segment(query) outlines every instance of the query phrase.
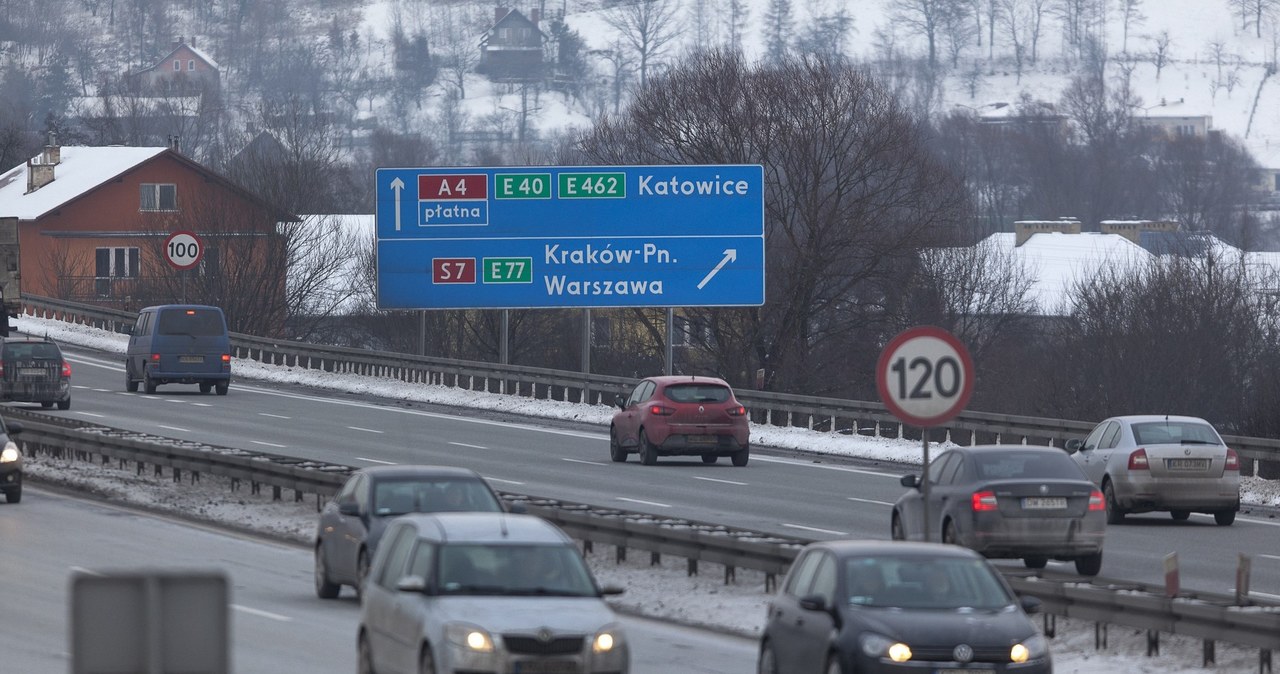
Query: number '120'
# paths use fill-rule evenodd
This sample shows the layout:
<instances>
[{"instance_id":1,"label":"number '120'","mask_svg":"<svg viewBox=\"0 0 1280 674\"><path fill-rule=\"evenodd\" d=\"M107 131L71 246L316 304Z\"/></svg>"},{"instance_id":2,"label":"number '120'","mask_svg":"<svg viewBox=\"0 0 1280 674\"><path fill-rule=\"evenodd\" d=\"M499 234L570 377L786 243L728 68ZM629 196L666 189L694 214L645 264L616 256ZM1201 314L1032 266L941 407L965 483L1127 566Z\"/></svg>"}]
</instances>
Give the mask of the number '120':
<instances>
[{"instance_id":1,"label":"number '120'","mask_svg":"<svg viewBox=\"0 0 1280 674\"><path fill-rule=\"evenodd\" d=\"M908 365L905 358L900 357L893 361L890 370L897 375L898 399L929 399L934 396L929 387L945 398L953 397L959 393L962 381L960 365L956 358L949 356L942 357L935 363L926 357L920 356L912 359ZM914 382L909 382L910 377L914 377Z\"/></svg>"}]
</instances>

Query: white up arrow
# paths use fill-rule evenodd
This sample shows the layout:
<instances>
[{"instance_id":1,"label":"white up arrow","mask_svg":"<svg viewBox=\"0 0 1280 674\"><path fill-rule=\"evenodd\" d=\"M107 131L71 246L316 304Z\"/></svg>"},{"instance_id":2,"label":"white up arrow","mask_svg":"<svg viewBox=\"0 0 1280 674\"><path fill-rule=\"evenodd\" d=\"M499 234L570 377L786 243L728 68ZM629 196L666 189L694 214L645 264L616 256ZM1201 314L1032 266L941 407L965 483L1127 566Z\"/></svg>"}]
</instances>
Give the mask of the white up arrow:
<instances>
[{"instance_id":1,"label":"white up arrow","mask_svg":"<svg viewBox=\"0 0 1280 674\"><path fill-rule=\"evenodd\" d=\"M401 201L401 191L404 189L405 185L401 179L397 176L390 184L391 189L394 191L395 231L400 231L401 227L401 212L400 207Z\"/></svg>"}]
</instances>

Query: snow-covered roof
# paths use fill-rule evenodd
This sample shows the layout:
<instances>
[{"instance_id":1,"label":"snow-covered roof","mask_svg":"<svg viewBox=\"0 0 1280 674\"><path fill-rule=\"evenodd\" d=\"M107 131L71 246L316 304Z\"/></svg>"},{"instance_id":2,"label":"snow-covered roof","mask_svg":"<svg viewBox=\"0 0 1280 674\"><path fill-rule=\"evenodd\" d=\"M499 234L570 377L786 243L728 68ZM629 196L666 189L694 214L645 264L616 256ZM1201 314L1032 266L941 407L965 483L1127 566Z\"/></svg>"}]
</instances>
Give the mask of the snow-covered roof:
<instances>
[{"instance_id":1,"label":"snow-covered roof","mask_svg":"<svg viewBox=\"0 0 1280 674\"><path fill-rule=\"evenodd\" d=\"M146 162L167 151L168 147L137 147L109 146L105 147L63 146L60 150L60 162L54 167L54 181L27 195L28 169L26 161L0 175L0 217L17 217L21 220L33 220L87 193L120 175Z\"/></svg>"},{"instance_id":2,"label":"snow-covered roof","mask_svg":"<svg viewBox=\"0 0 1280 674\"><path fill-rule=\"evenodd\" d=\"M1096 233L1069 234L1056 232L1035 233L1021 246L1015 246L1015 233L995 233L978 244L1007 255L1006 259L1022 265L1032 279L1027 297L1040 315L1064 315L1070 311L1070 299L1077 283L1097 276L1101 271L1122 271L1135 270L1152 258L1151 254L1121 235Z\"/></svg>"}]
</instances>

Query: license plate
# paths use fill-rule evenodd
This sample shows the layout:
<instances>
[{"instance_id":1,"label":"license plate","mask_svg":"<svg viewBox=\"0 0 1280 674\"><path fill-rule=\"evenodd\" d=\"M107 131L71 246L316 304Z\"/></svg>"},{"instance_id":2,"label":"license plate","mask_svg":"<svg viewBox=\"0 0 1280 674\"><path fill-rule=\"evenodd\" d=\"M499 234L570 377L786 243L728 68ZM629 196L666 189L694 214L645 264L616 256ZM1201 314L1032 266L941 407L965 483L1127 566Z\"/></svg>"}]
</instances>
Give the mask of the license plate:
<instances>
[{"instance_id":1,"label":"license plate","mask_svg":"<svg viewBox=\"0 0 1280 674\"><path fill-rule=\"evenodd\" d=\"M568 660L531 660L514 662L513 670L514 674L577 674L581 671L576 662Z\"/></svg>"},{"instance_id":2,"label":"license plate","mask_svg":"<svg viewBox=\"0 0 1280 674\"><path fill-rule=\"evenodd\" d=\"M19 372L20 376L42 376L46 374L46 370L42 368L20 368Z\"/></svg>"},{"instance_id":3,"label":"license plate","mask_svg":"<svg viewBox=\"0 0 1280 674\"><path fill-rule=\"evenodd\" d=\"M204 356L196 356L179 356L179 363L204 363Z\"/></svg>"},{"instance_id":4,"label":"license plate","mask_svg":"<svg viewBox=\"0 0 1280 674\"><path fill-rule=\"evenodd\" d=\"M712 445L717 444L718 440L716 436L704 435L688 435L687 438L688 443L692 445Z\"/></svg>"},{"instance_id":5,"label":"license plate","mask_svg":"<svg viewBox=\"0 0 1280 674\"><path fill-rule=\"evenodd\" d=\"M956 674L960 673L965 674L995 674L995 670L990 668L985 668L971 669L962 668L958 669L938 669L934 670L933 674Z\"/></svg>"},{"instance_id":6,"label":"license plate","mask_svg":"<svg viewBox=\"0 0 1280 674\"><path fill-rule=\"evenodd\" d=\"M1067 500L1063 497L1023 497L1022 504L1023 509L1065 509L1067 506Z\"/></svg>"},{"instance_id":7,"label":"license plate","mask_svg":"<svg viewBox=\"0 0 1280 674\"><path fill-rule=\"evenodd\" d=\"M1209 459L1166 459L1166 467L1170 470L1206 470L1209 466Z\"/></svg>"}]
</instances>

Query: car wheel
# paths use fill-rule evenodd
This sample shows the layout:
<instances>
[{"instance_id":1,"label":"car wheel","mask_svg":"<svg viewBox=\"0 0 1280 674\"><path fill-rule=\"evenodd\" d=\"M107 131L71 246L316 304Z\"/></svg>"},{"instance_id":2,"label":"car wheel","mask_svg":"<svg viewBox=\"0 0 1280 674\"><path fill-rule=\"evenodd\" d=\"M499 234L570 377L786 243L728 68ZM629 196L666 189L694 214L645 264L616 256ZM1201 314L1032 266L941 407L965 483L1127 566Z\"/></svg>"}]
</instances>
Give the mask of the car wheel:
<instances>
[{"instance_id":1,"label":"car wheel","mask_svg":"<svg viewBox=\"0 0 1280 674\"><path fill-rule=\"evenodd\" d=\"M53 407L54 403L51 401L44 401L40 403L42 408L48 409L49 408Z\"/></svg>"},{"instance_id":2,"label":"car wheel","mask_svg":"<svg viewBox=\"0 0 1280 674\"><path fill-rule=\"evenodd\" d=\"M1190 511L1186 510L1177 509L1170 512L1172 519L1176 521L1183 521L1188 520L1190 515Z\"/></svg>"},{"instance_id":3,"label":"car wheel","mask_svg":"<svg viewBox=\"0 0 1280 674\"><path fill-rule=\"evenodd\" d=\"M719 455L707 453L709 454L702 454L701 457L702 463L707 464L716 464Z\"/></svg>"},{"instance_id":4,"label":"car wheel","mask_svg":"<svg viewBox=\"0 0 1280 674\"><path fill-rule=\"evenodd\" d=\"M906 540L904 528L899 513L895 511L892 515L891 520L891 540Z\"/></svg>"},{"instance_id":5,"label":"car wheel","mask_svg":"<svg viewBox=\"0 0 1280 674\"><path fill-rule=\"evenodd\" d=\"M1042 569L1046 567L1048 559L1045 557L1027 557L1023 559L1025 567L1029 569Z\"/></svg>"},{"instance_id":6,"label":"car wheel","mask_svg":"<svg viewBox=\"0 0 1280 674\"><path fill-rule=\"evenodd\" d=\"M134 379L130 371L128 364L126 362L125 371L125 387L127 392L136 392L138 389L138 381Z\"/></svg>"},{"instance_id":7,"label":"car wheel","mask_svg":"<svg viewBox=\"0 0 1280 674\"><path fill-rule=\"evenodd\" d=\"M657 453L656 449L649 440L645 431L642 428L639 434L639 452L642 465L651 466L657 464Z\"/></svg>"},{"instance_id":8,"label":"car wheel","mask_svg":"<svg viewBox=\"0 0 1280 674\"><path fill-rule=\"evenodd\" d=\"M830 653L828 657L826 665L824 669L825 674L842 674L842 670L837 653Z\"/></svg>"},{"instance_id":9,"label":"car wheel","mask_svg":"<svg viewBox=\"0 0 1280 674\"><path fill-rule=\"evenodd\" d=\"M322 544L318 544L315 549L314 577L316 594L320 599L332 599L337 598L340 592L340 585L331 582L328 577L327 566L324 560L323 549Z\"/></svg>"},{"instance_id":10,"label":"car wheel","mask_svg":"<svg viewBox=\"0 0 1280 674\"><path fill-rule=\"evenodd\" d=\"M733 453L731 456L732 465L736 467L745 467L749 461L749 448L744 448Z\"/></svg>"},{"instance_id":11,"label":"car wheel","mask_svg":"<svg viewBox=\"0 0 1280 674\"><path fill-rule=\"evenodd\" d=\"M430 648L424 646L419 659L419 665L418 670L419 674L435 674L436 670L433 654Z\"/></svg>"},{"instance_id":12,"label":"car wheel","mask_svg":"<svg viewBox=\"0 0 1280 674\"><path fill-rule=\"evenodd\" d=\"M214 386L216 395L223 396L228 394L229 387L229 383L219 383Z\"/></svg>"},{"instance_id":13,"label":"car wheel","mask_svg":"<svg viewBox=\"0 0 1280 674\"><path fill-rule=\"evenodd\" d=\"M5 492L5 495L7 503L14 504L20 503L22 496L22 486L17 487Z\"/></svg>"},{"instance_id":14,"label":"car wheel","mask_svg":"<svg viewBox=\"0 0 1280 674\"><path fill-rule=\"evenodd\" d=\"M943 524L942 538L942 542L946 544L960 545L955 527L952 521L948 520Z\"/></svg>"},{"instance_id":15,"label":"car wheel","mask_svg":"<svg viewBox=\"0 0 1280 674\"><path fill-rule=\"evenodd\" d=\"M373 665L371 649L366 635L362 630L358 638L358 674L376 674Z\"/></svg>"},{"instance_id":16,"label":"car wheel","mask_svg":"<svg viewBox=\"0 0 1280 674\"><path fill-rule=\"evenodd\" d=\"M762 645L757 666L757 674L777 674L777 668L776 657L773 651L770 643L766 642Z\"/></svg>"},{"instance_id":17,"label":"car wheel","mask_svg":"<svg viewBox=\"0 0 1280 674\"><path fill-rule=\"evenodd\" d=\"M201 394L207 394L213 389L212 384L204 382L199 384L199 390Z\"/></svg>"},{"instance_id":18,"label":"car wheel","mask_svg":"<svg viewBox=\"0 0 1280 674\"><path fill-rule=\"evenodd\" d=\"M358 596L362 598L363 592L363 587L367 579L370 568L370 561L367 549L362 548L359 553L357 561L357 583L355 587Z\"/></svg>"},{"instance_id":19,"label":"car wheel","mask_svg":"<svg viewBox=\"0 0 1280 674\"><path fill-rule=\"evenodd\" d=\"M69 396L68 398L61 400L57 402L57 406L59 410L68 410L71 405L71 400Z\"/></svg>"},{"instance_id":20,"label":"car wheel","mask_svg":"<svg viewBox=\"0 0 1280 674\"><path fill-rule=\"evenodd\" d=\"M1230 526L1234 522L1236 515L1236 510L1221 510L1214 513L1215 522L1221 526Z\"/></svg>"},{"instance_id":21,"label":"car wheel","mask_svg":"<svg viewBox=\"0 0 1280 674\"><path fill-rule=\"evenodd\" d=\"M1102 563L1102 552L1083 556L1075 559L1075 566L1078 574L1084 576L1095 576L1100 572Z\"/></svg>"},{"instance_id":22,"label":"car wheel","mask_svg":"<svg viewBox=\"0 0 1280 674\"><path fill-rule=\"evenodd\" d=\"M610 431L610 444L609 449L610 453L610 457L613 462L626 462L628 453L625 449L622 448L616 434L616 429L611 426Z\"/></svg>"},{"instance_id":23,"label":"car wheel","mask_svg":"<svg viewBox=\"0 0 1280 674\"><path fill-rule=\"evenodd\" d=\"M148 394L155 394L156 392L157 384L151 379L150 375L144 373L143 383L145 392Z\"/></svg>"},{"instance_id":24,"label":"car wheel","mask_svg":"<svg viewBox=\"0 0 1280 674\"><path fill-rule=\"evenodd\" d=\"M1116 501L1114 493L1114 489L1110 481L1106 481L1103 486L1103 490L1106 514L1106 520L1108 524L1118 524L1123 522L1125 517L1125 511L1120 507Z\"/></svg>"}]
</instances>

